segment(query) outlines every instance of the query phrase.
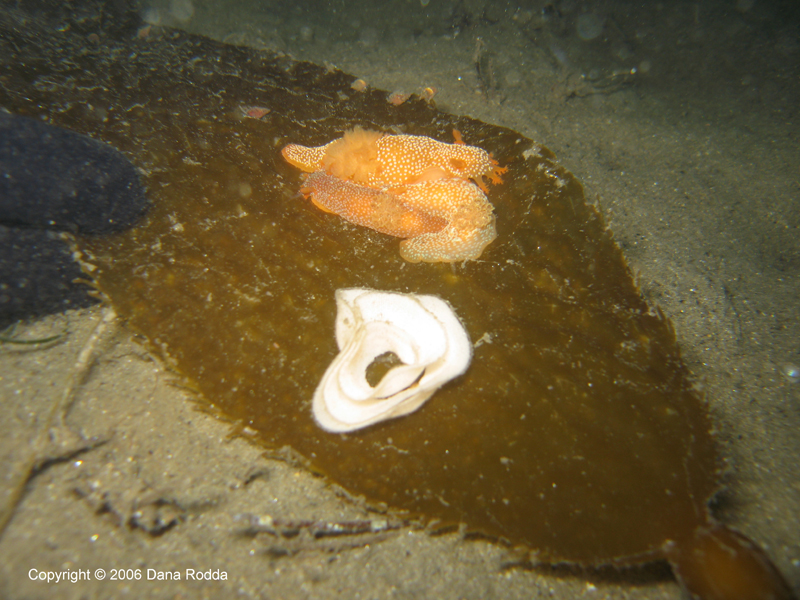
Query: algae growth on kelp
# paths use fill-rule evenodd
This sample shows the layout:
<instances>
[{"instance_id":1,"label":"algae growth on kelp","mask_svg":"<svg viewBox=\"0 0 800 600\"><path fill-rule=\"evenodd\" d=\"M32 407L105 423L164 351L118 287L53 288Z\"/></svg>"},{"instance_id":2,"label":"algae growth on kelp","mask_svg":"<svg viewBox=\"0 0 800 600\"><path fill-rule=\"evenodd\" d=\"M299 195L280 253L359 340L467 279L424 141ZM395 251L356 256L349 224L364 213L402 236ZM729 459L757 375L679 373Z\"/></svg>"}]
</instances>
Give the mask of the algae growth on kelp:
<instances>
[{"instance_id":1,"label":"algae growth on kelp","mask_svg":"<svg viewBox=\"0 0 800 600\"><path fill-rule=\"evenodd\" d=\"M5 108L95 136L123 150L143 171L154 209L140 226L118 236L77 241L95 284L134 331L142 333L201 394L224 414L252 428L266 448L290 447L347 490L430 519L457 523L535 550L541 559L591 565L638 562L661 556L665 541L688 539L707 518L706 502L717 487L716 459L706 410L691 388L669 323L642 300L620 252L595 209L586 204L580 184L548 152L510 130L443 113L417 99L394 107L379 90L351 90L352 77L340 72L174 32L142 40L129 31L97 48L64 31L45 41L33 30L9 31L9 60L0 97ZM450 140L457 128L467 143L485 148L508 170L505 184L491 189L499 235L479 261L458 265L407 264L398 256L396 239L347 224L298 197L299 177L278 154L285 142L320 145L356 125ZM439 295L454 307L476 345L471 369L412 415L348 435L326 434L313 423L310 406L313 390L336 351L333 333L336 288L357 287Z\"/></svg>"}]
</instances>

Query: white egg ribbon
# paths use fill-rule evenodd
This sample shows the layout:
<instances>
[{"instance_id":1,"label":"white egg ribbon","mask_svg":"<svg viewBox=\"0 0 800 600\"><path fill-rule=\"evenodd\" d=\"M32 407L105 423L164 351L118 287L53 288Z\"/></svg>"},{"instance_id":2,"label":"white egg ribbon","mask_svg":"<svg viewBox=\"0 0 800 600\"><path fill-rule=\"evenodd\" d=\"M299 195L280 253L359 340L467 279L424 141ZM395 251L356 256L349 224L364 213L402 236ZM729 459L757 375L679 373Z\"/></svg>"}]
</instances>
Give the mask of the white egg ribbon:
<instances>
[{"instance_id":1,"label":"white egg ribbon","mask_svg":"<svg viewBox=\"0 0 800 600\"><path fill-rule=\"evenodd\" d=\"M385 420L409 414L417 409L435 393L444 383L465 372L471 360L472 347L468 334L448 303L436 296L395 293L356 288L336 290L337 315L336 324L336 339L340 352L328 368L315 392L313 400L313 414L318 425L327 431L339 433L354 431ZM375 359L388 352L394 353L403 364L391 368L373 388L366 379L367 369Z\"/></svg>"}]
</instances>

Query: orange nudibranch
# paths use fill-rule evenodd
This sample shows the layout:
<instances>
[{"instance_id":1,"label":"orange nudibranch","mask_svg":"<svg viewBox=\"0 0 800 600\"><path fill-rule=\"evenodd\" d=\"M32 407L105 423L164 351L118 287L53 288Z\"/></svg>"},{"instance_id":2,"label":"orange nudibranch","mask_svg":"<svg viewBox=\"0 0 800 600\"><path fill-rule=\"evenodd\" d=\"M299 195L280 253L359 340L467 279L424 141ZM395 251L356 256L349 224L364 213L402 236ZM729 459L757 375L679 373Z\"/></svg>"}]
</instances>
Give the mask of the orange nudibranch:
<instances>
[{"instance_id":1,"label":"orange nudibranch","mask_svg":"<svg viewBox=\"0 0 800 600\"><path fill-rule=\"evenodd\" d=\"M397 237L406 238L400 245L400 255L410 262L454 262L477 259L486 247L496 238L495 223L492 206L478 188L466 180L451 178L400 186L389 191L382 191L337 178L321 170L307 177L300 191L322 210L334 213L352 223Z\"/></svg>"},{"instance_id":2,"label":"orange nudibranch","mask_svg":"<svg viewBox=\"0 0 800 600\"><path fill-rule=\"evenodd\" d=\"M334 213L351 223L367 227L385 234L405 239L442 230L447 223L444 219L405 206L397 195L389 192L384 192L339 179L323 172L319 171L307 177L300 191L305 197L309 197L317 207L326 212Z\"/></svg>"},{"instance_id":3,"label":"orange nudibranch","mask_svg":"<svg viewBox=\"0 0 800 600\"><path fill-rule=\"evenodd\" d=\"M456 143L448 144L423 136L386 134L357 127L344 133L343 137L321 146L313 147L290 144L283 148L282 154L288 162L306 172L324 171L336 177L377 189L382 189L446 178L471 179L486 192L484 177L488 177L495 184L503 183L500 175L506 172L484 149L464 144L458 133L454 132Z\"/></svg>"}]
</instances>

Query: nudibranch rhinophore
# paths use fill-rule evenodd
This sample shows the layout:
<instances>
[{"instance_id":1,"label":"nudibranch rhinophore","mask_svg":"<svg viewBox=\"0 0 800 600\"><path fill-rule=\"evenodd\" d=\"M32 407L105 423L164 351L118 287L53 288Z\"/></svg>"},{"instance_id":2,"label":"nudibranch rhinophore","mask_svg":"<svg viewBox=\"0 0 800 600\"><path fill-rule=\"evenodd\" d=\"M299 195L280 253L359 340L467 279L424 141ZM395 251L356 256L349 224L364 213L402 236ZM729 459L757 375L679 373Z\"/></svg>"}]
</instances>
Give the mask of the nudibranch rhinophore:
<instances>
[{"instance_id":1,"label":"nudibranch rhinophore","mask_svg":"<svg viewBox=\"0 0 800 600\"><path fill-rule=\"evenodd\" d=\"M477 259L496 236L493 208L484 194L487 189L483 179L488 176L493 183L501 183L500 175L506 171L484 149L465 145L454 130L457 143L447 144L424 136L390 135L356 128L339 139L319 147L307 147L289 143L281 152L289 163L309 173L301 192L322 210L335 213L350 222L405 239L400 248L401 256L410 262L452 262Z\"/></svg>"},{"instance_id":2,"label":"nudibranch rhinophore","mask_svg":"<svg viewBox=\"0 0 800 600\"><path fill-rule=\"evenodd\" d=\"M450 306L437 296L395 293L356 288L336 290L337 313L335 335L340 352L327 369L313 396L313 414L318 425L327 431L341 433L357 430L382 421L408 414L416 410L434 394L442 385L465 372L471 360L472 348L468 334ZM403 363L390 369L374 388L367 380L367 369L378 357L391 352Z\"/></svg>"}]
</instances>

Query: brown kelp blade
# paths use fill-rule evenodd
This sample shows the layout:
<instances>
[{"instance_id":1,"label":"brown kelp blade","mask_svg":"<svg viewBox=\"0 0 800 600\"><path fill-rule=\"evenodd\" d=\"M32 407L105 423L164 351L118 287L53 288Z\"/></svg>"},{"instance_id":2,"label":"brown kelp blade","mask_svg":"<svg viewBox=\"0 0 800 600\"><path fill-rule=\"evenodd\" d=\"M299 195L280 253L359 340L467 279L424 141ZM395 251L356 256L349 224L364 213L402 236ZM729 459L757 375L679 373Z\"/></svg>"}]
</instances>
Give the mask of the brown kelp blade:
<instances>
[{"instance_id":1,"label":"brown kelp blade","mask_svg":"<svg viewBox=\"0 0 800 600\"><path fill-rule=\"evenodd\" d=\"M763 551L747 538L736 532L717 524L709 523L696 529L691 539L679 544L667 544L666 554L677 578L694 597L706 600L790 600L795 597L790 587Z\"/></svg>"},{"instance_id":2,"label":"brown kelp blade","mask_svg":"<svg viewBox=\"0 0 800 600\"><path fill-rule=\"evenodd\" d=\"M114 144L143 170L154 209L139 227L112 237L77 241L96 284L122 316L220 411L252 428L267 448L291 447L317 469L351 491L430 520L459 524L534 550L542 560L590 565L634 563L662 557L666 541L690 539L707 521L706 501L717 488L716 458L706 410L692 390L669 323L642 300L620 252L595 209L586 204L580 184L544 150L510 130L439 112L420 100L392 106L381 91L355 92L347 74L175 32L141 40L130 32L108 37L96 48L68 31L40 32L33 21L20 31L3 22L6 49L0 103L11 111L41 117ZM452 140L452 129L459 129L467 143L484 147L510 170L489 196L496 208L498 237L479 261L458 265L408 265L398 256L396 239L353 226L320 211L297 195L301 180L278 152L287 142L320 145L356 125ZM359 287L438 295L452 304L476 345L472 367L414 414L349 435L326 434L314 424L309 408L314 388L336 352L333 334L335 289Z\"/></svg>"}]
</instances>

